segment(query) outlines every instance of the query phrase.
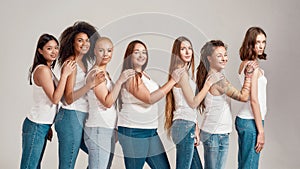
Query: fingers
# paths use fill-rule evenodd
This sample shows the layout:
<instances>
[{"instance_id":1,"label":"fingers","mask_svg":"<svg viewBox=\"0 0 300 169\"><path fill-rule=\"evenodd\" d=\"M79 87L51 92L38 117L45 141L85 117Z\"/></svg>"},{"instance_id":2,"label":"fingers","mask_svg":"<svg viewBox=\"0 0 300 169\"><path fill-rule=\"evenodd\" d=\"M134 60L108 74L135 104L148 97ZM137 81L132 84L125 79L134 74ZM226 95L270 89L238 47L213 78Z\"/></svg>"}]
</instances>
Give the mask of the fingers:
<instances>
[{"instance_id":1,"label":"fingers","mask_svg":"<svg viewBox=\"0 0 300 169\"><path fill-rule=\"evenodd\" d=\"M207 77L206 81L208 81L211 87L214 83L215 83L223 79L224 79L224 75L220 72L216 72L216 73L211 74Z\"/></svg>"},{"instance_id":2,"label":"fingers","mask_svg":"<svg viewBox=\"0 0 300 169\"><path fill-rule=\"evenodd\" d=\"M200 140L199 136L196 136L195 139L194 146L199 146L200 144Z\"/></svg>"},{"instance_id":3,"label":"fingers","mask_svg":"<svg viewBox=\"0 0 300 169\"><path fill-rule=\"evenodd\" d=\"M255 147L255 151L258 153L260 153L262 150L264 146L264 143L257 143Z\"/></svg>"},{"instance_id":4,"label":"fingers","mask_svg":"<svg viewBox=\"0 0 300 169\"><path fill-rule=\"evenodd\" d=\"M127 78L133 77L135 74L135 70L131 69L128 69L123 72Z\"/></svg>"}]
</instances>

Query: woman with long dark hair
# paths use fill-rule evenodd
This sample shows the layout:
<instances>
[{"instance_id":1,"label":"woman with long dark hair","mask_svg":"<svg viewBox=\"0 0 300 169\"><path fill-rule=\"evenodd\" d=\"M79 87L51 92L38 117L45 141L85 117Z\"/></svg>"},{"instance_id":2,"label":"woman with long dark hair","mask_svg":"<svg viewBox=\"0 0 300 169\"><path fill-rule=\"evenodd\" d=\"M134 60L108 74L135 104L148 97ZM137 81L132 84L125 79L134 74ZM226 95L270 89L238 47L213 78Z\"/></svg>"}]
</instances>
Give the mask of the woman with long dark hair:
<instances>
[{"instance_id":1,"label":"woman with long dark hair","mask_svg":"<svg viewBox=\"0 0 300 169\"><path fill-rule=\"evenodd\" d=\"M68 76L75 70L75 61L67 61L62 64L61 75L59 82L52 72L58 55L59 45L58 40L52 35L44 34L39 37L36 49L33 64L30 69L29 74L29 82L32 86L33 94L33 105L30 112L27 114L23 123L22 134L22 155L20 169L35 168L40 168L41 162L47 141L47 133L50 131L57 111L57 105L62 98ZM48 138L51 142L51 135Z\"/></svg>"}]
</instances>

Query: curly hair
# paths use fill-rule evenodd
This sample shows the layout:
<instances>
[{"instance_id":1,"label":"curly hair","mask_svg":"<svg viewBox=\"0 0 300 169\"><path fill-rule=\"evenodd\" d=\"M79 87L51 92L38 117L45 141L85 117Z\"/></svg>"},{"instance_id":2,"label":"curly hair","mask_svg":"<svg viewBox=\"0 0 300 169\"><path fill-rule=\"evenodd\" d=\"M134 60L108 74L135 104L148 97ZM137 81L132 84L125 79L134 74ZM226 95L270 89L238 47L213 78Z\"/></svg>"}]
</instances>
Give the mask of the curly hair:
<instances>
[{"instance_id":1,"label":"curly hair","mask_svg":"<svg viewBox=\"0 0 300 169\"><path fill-rule=\"evenodd\" d=\"M74 23L75 24L65 29L62 33L60 37L60 44L61 44L59 52L60 54L58 61L59 65L61 65L71 56L75 55L73 44L75 40L76 35L80 33L85 33L88 37L90 40L90 48L88 52L84 55L82 60L84 64L87 68L87 61L91 62L95 60L95 55L94 57L93 51L95 44L96 41L100 36L95 27L86 22L83 21L79 21Z\"/></svg>"}]
</instances>

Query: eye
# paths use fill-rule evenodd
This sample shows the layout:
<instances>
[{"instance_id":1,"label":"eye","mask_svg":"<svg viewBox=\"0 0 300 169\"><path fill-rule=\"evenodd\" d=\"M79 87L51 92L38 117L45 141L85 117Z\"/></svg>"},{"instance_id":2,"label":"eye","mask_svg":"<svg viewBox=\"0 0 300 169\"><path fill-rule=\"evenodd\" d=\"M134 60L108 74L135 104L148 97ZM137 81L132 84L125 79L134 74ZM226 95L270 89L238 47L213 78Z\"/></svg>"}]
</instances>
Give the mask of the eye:
<instances>
[{"instance_id":1,"label":"eye","mask_svg":"<svg viewBox=\"0 0 300 169\"><path fill-rule=\"evenodd\" d=\"M142 54L146 55L148 53L145 51L143 51Z\"/></svg>"},{"instance_id":2,"label":"eye","mask_svg":"<svg viewBox=\"0 0 300 169\"><path fill-rule=\"evenodd\" d=\"M108 52L112 52L112 49L108 49Z\"/></svg>"}]
</instances>

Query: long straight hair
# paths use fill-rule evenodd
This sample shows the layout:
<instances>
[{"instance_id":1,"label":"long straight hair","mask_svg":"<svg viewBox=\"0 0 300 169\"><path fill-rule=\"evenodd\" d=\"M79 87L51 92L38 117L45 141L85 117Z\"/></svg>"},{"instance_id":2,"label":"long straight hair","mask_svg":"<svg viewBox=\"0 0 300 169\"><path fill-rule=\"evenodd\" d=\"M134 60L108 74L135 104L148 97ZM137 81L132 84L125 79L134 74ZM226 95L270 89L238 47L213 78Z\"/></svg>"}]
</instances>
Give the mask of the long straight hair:
<instances>
[{"instance_id":1,"label":"long straight hair","mask_svg":"<svg viewBox=\"0 0 300 169\"><path fill-rule=\"evenodd\" d=\"M47 65L47 61L44 57L38 50L43 50L43 48L49 41L54 40L59 46L59 43L57 39L52 35L48 34L44 34L40 36L38 42L37 41L37 46L35 52L33 63L29 70L29 76L28 74L29 84L32 85L32 79L31 77L34 70L37 66L41 64L46 65ZM55 65L56 61L56 60L52 62L51 67L53 69Z\"/></svg>"},{"instance_id":2,"label":"long straight hair","mask_svg":"<svg viewBox=\"0 0 300 169\"><path fill-rule=\"evenodd\" d=\"M183 62L180 56L181 43L184 41L187 41L192 45L191 41L187 38L183 36L180 36L175 40L173 44L171 57L169 69L169 73L168 80L172 79L171 74L179 65L181 65ZM169 132L167 133L170 134L170 129L172 125L173 117L173 113L175 110L175 103L174 96L172 91L169 91L166 96L165 115L165 126L164 124L165 129ZM191 60L188 64L188 71L191 67L192 75L192 79L194 79L194 67L195 69L194 62L194 52L192 48L192 52L193 51Z\"/></svg>"}]
</instances>

